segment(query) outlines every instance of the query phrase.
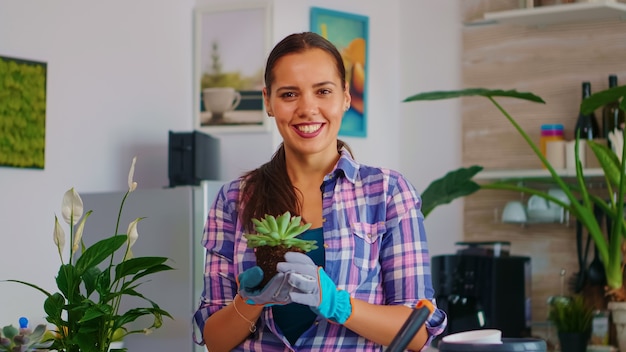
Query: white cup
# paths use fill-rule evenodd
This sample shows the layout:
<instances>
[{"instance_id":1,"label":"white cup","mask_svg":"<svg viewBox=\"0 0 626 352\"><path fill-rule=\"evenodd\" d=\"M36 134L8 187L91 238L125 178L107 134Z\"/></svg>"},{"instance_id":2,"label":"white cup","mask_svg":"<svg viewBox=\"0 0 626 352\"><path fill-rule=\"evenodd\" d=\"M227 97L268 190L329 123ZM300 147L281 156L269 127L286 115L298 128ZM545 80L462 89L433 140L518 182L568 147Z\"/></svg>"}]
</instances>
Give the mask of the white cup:
<instances>
[{"instance_id":1,"label":"white cup","mask_svg":"<svg viewBox=\"0 0 626 352\"><path fill-rule=\"evenodd\" d=\"M532 210L543 211L548 210L549 206L548 201L544 198L538 195L533 195L528 199L527 204L527 208L529 211Z\"/></svg>"},{"instance_id":2,"label":"white cup","mask_svg":"<svg viewBox=\"0 0 626 352\"><path fill-rule=\"evenodd\" d=\"M202 95L204 105L206 110L211 112L214 117L223 115L224 113L235 109L239 104L241 100L241 94L233 88L229 87L214 87L212 88L206 88L202 90L203 94Z\"/></svg>"},{"instance_id":3,"label":"white cup","mask_svg":"<svg viewBox=\"0 0 626 352\"><path fill-rule=\"evenodd\" d=\"M554 169L565 169L565 145L566 145L565 141L559 140L561 141L551 141L546 144L546 159L551 165Z\"/></svg>"},{"instance_id":4,"label":"white cup","mask_svg":"<svg viewBox=\"0 0 626 352\"><path fill-rule=\"evenodd\" d=\"M576 168L575 144L575 141L568 141L565 146L565 168L575 170ZM583 140L579 140L579 159L583 168L585 167L585 150L586 142Z\"/></svg>"},{"instance_id":5,"label":"white cup","mask_svg":"<svg viewBox=\"0 0 626 352\"><path fill-rule=\"evenodd\" d=\"M526 210L522 202L518 201L509 201L505 206L502 213L502 222L509 223L524 223L527 221L527 217Z\"/></svg>"},{"instance_id":6,"label":"white cup","mask_svg":"<svg viewBox=\"0 0 626 352\"><path fill-rule=\"evenodd\" d=\"M549 208L554 210L554 220L562 223L567 220L567 215L564 208L555 203L551 201L548 202ZM548 194L553 197L568 205L571 203L569 199L563 190L559 188L551 188L548 190Z\"/></svg>"}]
</instances>

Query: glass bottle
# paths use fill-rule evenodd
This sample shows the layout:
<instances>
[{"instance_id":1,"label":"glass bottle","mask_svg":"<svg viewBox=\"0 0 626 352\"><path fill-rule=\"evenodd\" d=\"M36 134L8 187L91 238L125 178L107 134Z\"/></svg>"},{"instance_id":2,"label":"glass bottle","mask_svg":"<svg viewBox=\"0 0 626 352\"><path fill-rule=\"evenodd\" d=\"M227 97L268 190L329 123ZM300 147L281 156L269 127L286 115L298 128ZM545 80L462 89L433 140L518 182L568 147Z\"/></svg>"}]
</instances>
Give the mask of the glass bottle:
<instances>
[{"instance_id":1,"label":"glass bottle","mask_svg":"<svg viewBox=\"0 0 626 352\"><path fill-rule=\"evenodd\" d=\"M600 137L600 131L598 123L594 113L586 114L582 114L580 111L578 117L575 127L574 132L574 136L579 135L580 139L583 140L587 139L588 140L594 139ZM590 82L586 81L582 83L582 101L591 95L591 87Z\"/></svg>"},{"instance_id":2,"label":"glass bottle","mask_svg":"<svg viewBox=\"0 0 626 352\"><path fill-rule=\"evenodd\" d=\"M610 141L608 137L609 132L613 131L615 129L623 130L625 121L625 116L624 111L620 110L618 101L614 101L604 106L602 112L602 137L607 139L608 146L611 148L612 146ZM617 86L617 75L609 75L609 88L613 88Z\"/></svg>"}]
</instances>

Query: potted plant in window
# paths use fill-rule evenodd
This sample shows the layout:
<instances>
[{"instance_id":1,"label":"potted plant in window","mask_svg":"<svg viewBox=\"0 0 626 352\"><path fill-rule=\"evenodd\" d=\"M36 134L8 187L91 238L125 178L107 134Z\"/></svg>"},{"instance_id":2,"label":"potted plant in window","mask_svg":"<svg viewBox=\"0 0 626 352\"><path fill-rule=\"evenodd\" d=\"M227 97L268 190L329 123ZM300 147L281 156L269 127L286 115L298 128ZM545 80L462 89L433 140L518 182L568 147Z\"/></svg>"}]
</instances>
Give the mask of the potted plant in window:
<instances>
[{"instance_id":1,"label":"potted plant in window","mask_svg":"<svg viewBox=\"0 0 626 352\"><path fill-rule=\"evenodd\" d=\"M605 293L609 299L608 308L613 311L613 320L617 327L618 336L620 350L626 350L626 316L622 319L618 317L621 310L626 314L626 289L624 285L624 256L626 252L626 223L624 219L624 197L626 193L626 165L625 160L626 146L623 142L626 131L614 130L611 137L620 142L615 151L605 145L591 141L587 141L602 168L609 197L602 197L590 193L585 182L585 176L578 152L578 135L576 139L576 182L570 183L560 176L543 155L538 147L510 114L500 104L495 98L512 98L521 99L536 103L545 103L543 99L532 93L513 90L494 90L479 88L470 88L456 91L437 91L421 93L406 98L404 102L445 99L476 96L483 97L491 101L495 106L520 134L550 173L551 181L567 195L568 202L556 198L546 192L521 185L515 180L504 180L479 185L481 189L496 189L523 192L532 195L537 195L564 208L577 218L590 234L596 246L604 268L606 279ZM609 103L618 101L620 109L626 111L626 86L619 86L597 92L582 101L580 109L582 113L589 113ZM613 225L607 239L603 233L599 221L594 214L594 205L607 214ZM619 334L621 330L625 334Z\"/></svg>"}]
</instances>

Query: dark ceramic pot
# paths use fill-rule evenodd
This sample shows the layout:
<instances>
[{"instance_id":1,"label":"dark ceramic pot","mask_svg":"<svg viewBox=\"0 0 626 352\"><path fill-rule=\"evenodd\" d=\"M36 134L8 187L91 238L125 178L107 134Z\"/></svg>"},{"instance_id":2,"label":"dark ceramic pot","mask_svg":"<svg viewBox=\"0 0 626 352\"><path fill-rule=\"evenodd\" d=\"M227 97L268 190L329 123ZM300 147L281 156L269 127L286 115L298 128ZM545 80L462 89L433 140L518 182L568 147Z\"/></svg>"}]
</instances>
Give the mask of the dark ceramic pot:
<instances>
[{"instance_id":1,"label":"dark ceramic pot","mask_svg":"<svg viewBox=\"0 0 626 352\"><path fill-rule=\"evenodd\" d=\"M564 352L586 352L590 336L589 332L584 333L574 332L558 332L558 336L560 345L560 350Z\"/></svg>"}]
</instances>

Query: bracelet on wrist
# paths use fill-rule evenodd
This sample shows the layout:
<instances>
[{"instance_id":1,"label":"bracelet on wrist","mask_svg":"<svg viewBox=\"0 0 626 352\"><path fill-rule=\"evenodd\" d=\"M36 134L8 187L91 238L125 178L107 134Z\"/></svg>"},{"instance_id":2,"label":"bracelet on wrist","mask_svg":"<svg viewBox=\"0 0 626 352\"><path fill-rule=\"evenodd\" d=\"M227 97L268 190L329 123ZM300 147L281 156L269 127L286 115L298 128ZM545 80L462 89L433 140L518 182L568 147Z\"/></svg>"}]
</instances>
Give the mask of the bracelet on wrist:
<instances>
[{"instance_id":1,"label":"bracelet on wrist","mask_svg":"<svg viewBox=\"0 0 626 352\"><path fill-rule=\"evenodd\" d=\"M232 304L237 314L244 320L250 324L250 325L249 329L250 333L255 333L257 329L255 322L251 321L248 319L241 313L238 311L235 301L236 303L237 296L234 297Z\"/></svg>"}]
</instances>

